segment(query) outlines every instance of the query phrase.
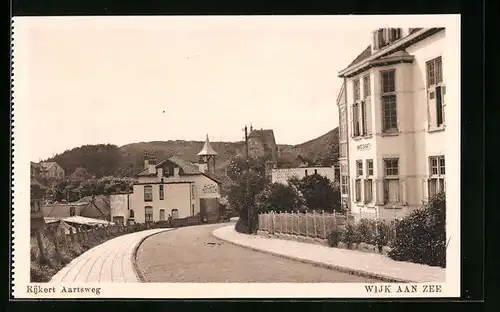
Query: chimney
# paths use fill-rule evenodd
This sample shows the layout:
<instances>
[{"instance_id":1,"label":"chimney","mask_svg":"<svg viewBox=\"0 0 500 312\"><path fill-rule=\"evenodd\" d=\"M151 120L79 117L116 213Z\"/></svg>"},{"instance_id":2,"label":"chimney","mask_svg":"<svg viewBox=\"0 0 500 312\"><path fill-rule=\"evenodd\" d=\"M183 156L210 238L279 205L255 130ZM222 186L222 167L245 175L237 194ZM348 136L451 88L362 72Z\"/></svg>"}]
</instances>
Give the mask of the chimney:
<instances>
[{"instance_id":1,"label":"chimney","mask_svg":"<svg viewBox=\"0 0 500 312\"><path fill-rule=\"evenodd\" d=\"M156 172L156 160L154 159L150 159L148 162L148 173L151 174L155 174Z\"/></svg>"},{"instance_id":2,"label":"chimney","mask_svg":"<svg viewBox=\"0 0 500 312\"><path fill-rule=\"evenodd\" d=\"M149 167L149 154L146 152L144 155L144 169L148 169Z\"/></svg>"}]
</instances>

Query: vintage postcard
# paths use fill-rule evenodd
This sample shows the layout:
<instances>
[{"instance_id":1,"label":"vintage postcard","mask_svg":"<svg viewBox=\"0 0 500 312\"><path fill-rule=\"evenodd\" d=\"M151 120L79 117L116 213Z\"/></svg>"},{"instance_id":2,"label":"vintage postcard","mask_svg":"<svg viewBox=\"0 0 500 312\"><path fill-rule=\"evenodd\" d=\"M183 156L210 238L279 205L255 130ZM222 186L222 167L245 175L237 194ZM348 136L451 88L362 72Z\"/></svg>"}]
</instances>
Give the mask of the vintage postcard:
<instances>
[{"instance_id":1,"label":"vintage postcard","mask_svg":"<svg viewBox=\"0 0 500 312\"><path fill-rule=\"evenodd\" d=\"M396 16L223 16L19 17L13 19L13 229L13 297L18 298L411 298L460 297L460 15Z\"/></svg>"}]
</instances>

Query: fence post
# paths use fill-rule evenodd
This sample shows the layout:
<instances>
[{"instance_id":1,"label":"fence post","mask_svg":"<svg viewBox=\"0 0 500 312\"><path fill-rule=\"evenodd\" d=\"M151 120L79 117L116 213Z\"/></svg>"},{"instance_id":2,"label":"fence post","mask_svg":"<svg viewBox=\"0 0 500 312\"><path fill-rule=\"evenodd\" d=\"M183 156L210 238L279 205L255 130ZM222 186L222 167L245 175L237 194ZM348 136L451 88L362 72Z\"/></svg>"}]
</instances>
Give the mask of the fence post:
<instances>
[{"instance_id":1,"label":"fence post","mask_svg":"<svg viewBox=\"0 0 500 312\"><path fill-rule=\"evenodd\" d=\"M322 210L322 214L323 228L324 238L326 239L327 236L326 231L326 226L325 219L324 210Z\"/></svg>"},{"instance_id":2,"label":"fence post","mask_svg":"<svg viewBox=\"0 0 500 312\"><path fill-rule=\"evenodd\" d=\"M291 234L294 235L294 218L293 209L291 212L291 226L292 224Z\"/></svg>"},{"instance_id":3,"label":"fence post","mask_svg":"<svg viewBox=\"0 0 500 312\"><path fill-rule=\"evenodd\" d=\"M305 236L307 237L310 235L308 235L307 220L307 211L305 211Z\"/></svg>"},{"instance_id":4,"label":"fence post","mask_svg":"<svg viewBox=\"0 0 500 312\"><path fill-rule=\"evenodd\" d=\"M276 233L275 232L275 215L274 211L270 212L272 213L271 218L271 224L272 234Z\"/></svg>"},{"instance_id":5,"label":"fence post","mask_svg":"<svg viewBox=\"0 0 500 312\"><path fill-rule=\"evenodd\" d=\"M297 233L300 237L301 234L300 229L300 213L297 209Z\"/></svg>"},{"instance_id":6,"label":"fence post","mask_svg":"<svg viewBox=\"0 0 500 312\"><path fill-rule=\"evenodd\" d=\"M284 228L283 222L284 224L283 219L283 213L284 212L280 211L280 218L279 216L280 222L280 234L284 233L283 232L283 226Z\"/></svg>"},{"instance_id":7,"label":"fence post","mask_svg":"<svg viewBox=\"0 0 500 312\"><path fill-rule=\"evenodd\" d=\"M63 238L64 246L67 251L68 248L67 235L64 229Z\"/></svg>"},{"instance_id":8,"label":"fence post","mask_svg":"<svg viewBox=\"0 0 500 312\"><path fill-rule=\"evenodd\" d=\"M57 230L53 231L49 231L50 238L54 241L53 242L55 250L55 255L58 259L58 260L62 262L62 255L61 255L58 241L56 233Z\"/></svg>"},{"instance_id":9,"label":"fence post","mask_svg":"<svg viewBox=\"0 0 500 312\"><path fill-rule=\"evenodd\" d=\"M286 212L284 213L285 225L285 234L288 234L288 224L287 219L288 219L287 217L288 213Z\"/></svg>"},{"instance_id":10,"label":"fence post","mask_svg":"<svg viewBox=\"0 0 500 312\"><path fill-rule=\"evenodd\" d=\"M44 264L47 263L47 259L44 248L43 243L41 236L41 232L36 230L35 235L39 251L40 257L39 262L40 264Z\"/></svg>"},{"instance_id":11,"label":"fence post","mask_svg":"<svg viewBox=\"0 0 500 312\"><path fill-rule=\"evenodd\" d=\"M317 238L317 233L316 218L316 214L314 209L313 212L313 220L314 234L314 238Z\"/></svg>"}]
</instances>

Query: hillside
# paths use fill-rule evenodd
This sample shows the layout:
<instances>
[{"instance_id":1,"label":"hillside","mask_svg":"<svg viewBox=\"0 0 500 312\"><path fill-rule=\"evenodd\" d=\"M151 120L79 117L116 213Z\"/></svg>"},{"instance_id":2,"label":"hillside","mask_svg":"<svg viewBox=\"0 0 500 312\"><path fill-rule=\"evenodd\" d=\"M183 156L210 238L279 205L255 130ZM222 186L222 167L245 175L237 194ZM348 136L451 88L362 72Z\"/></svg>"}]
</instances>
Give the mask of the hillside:
<instances>
[{"instance_id":1,"label":"hillside","mask_svg":"<svg viewBox=\"0 0 500 312\"><path fill-rule=\"evenodd\" d=\"M68 176L78 167L84 167L91 173L99 177L104 175L127 176L139 171L143 166L143 157L146 151L160 160L176 155L190 161L197 161L197 154L201 149L204 142L200 141L187 141L178 140L174 141L160 141L133 143L119 147L112 145L99 145L78 147L64 152L46 161L56 161L65 169ZM287 145L279 145L279 161L284 162L291 162L299 155L318 164L329 165L338 157L338 127L317 138L295 146ZM244 142L211 142L213 147L219 154L216 161L216 171L223 177L226 168L232 158L239 154L244 155Z\"/></svg>"}]
</instances>

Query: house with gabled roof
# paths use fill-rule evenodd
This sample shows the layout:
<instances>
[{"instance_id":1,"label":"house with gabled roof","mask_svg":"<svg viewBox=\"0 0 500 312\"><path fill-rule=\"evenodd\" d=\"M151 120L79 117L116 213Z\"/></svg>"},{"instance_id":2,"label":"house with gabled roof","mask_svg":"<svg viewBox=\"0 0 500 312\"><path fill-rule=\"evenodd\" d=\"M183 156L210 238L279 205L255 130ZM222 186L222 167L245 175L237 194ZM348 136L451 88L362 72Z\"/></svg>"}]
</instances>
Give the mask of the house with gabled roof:
<instances>
[{"instance_id":1,"label":"house with gabled roof","mask_svg":"<svg viewBox=\"0 0 500 312\"><path fill-rule=\"evenodd\" d=\"M133 191L129 194L123 194L111 195L111 208L113 212L121 211L125 220L129 223L139 223L163 221L168 220L169 216L173 219L197 218L206 221L219 220L220 181L215 175L215 158L217 153L212 147L207 137L204 146L198 155L200 159L198 163L191 162L178 156L174 156L158 162L152 157L146 154L144 158L144 168L136 174L137 181L133 186ZM116 213L112 213L114 218L120 217Z\"/></svg>"},{"instance_id":2,"label":"house with gabled roof","mask_svg":"<svg viewBox=\"0 0 500 312\"><path fill-rule=\"evenodd\" d=\"M384 219L391 219L404 217L438 192L445 190L446 119L446 86L453 74L453 61L457 54L453 55L457 49L447 47L446 28L379 28L371 33L371 43L338 75L344 81L337 100L339 112L339 156L342 205L356 216Z\"/></svg>"},{"instance_id":3,"label":"house with gabled roof","mask_svg":"<svg viewBox=\"0 0 500 312\"><path fill-rule=\"evenodd\" d=\"M46 179L44 180L51 179L59 179L65 176L65 170L56 162L43 162L37 163L31 162L30 165L31 173L31 177L35 178Z\"/></svg>"}]
</instances>

